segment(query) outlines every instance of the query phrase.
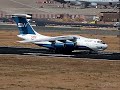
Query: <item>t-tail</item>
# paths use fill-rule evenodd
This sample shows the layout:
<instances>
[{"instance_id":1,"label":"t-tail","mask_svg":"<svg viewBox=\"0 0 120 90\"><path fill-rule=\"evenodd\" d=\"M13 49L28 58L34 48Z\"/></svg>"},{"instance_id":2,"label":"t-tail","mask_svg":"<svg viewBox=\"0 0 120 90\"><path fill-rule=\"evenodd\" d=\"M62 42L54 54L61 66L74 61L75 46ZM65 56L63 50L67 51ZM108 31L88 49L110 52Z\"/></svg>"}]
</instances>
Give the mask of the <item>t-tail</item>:
<instances>
[{"instance_id":1,"label":"t-tail","mask_svg":"<svg viewBox=\"0 0 120 90\"><path fill-rule=\"evenodd\" d=\"M24 34L31 34L35 35L38 34L32 27L28 21L25 16L14 16L12 17L13 19L16 23L19 30L19 34L21 35L22 34L26 35Z\"/></svg>"}]
</instances>

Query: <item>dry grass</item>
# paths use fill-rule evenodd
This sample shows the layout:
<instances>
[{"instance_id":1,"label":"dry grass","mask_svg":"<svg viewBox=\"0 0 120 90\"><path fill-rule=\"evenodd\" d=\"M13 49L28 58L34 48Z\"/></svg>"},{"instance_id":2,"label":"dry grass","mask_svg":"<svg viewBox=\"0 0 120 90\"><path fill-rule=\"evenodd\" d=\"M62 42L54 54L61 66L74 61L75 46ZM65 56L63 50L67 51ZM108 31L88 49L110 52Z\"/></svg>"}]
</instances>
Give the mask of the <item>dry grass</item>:
<instances>
[{"instance_id":1,"label":"dry grass","mask_svg":"<svg viewBox=\"0 0 120 90\"><path fill-rule=\"evenodd\" d=\"M33 56L17 56L19 55L13 56L2 56L4 55L0 56L0 82L0 89L3 90L49 90L119 90L120 86L120 69L119 71L120 66L120 62L116 62L110 61L111 62L105 61L97 61L91 60L87 61L87 59L83 59L79 60L80 59L64 58L58 58L50 57L52 58L47 57Z\"/></svg>"}]
</instances>

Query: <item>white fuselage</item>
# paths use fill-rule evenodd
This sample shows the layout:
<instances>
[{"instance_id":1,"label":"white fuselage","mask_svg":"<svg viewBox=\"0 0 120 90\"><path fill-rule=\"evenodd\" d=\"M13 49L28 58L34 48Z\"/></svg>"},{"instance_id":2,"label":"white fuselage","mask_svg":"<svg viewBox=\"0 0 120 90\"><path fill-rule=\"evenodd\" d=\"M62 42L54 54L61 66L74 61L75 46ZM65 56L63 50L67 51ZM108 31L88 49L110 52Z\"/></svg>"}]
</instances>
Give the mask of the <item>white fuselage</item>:
<instances>
[{"instance_id":1,"label":"white fuselage","mask_svg":"<svg viewBox=\"0 0 120 90\"><path fill-rule=\"evenodd\" d=\"M99 39L92 39L79 36L75 36L77 37L76 42L74 49L75 50L85 50L83 49L87 50L100 51L101 51L106 49L108 45L104 43ZM48 48L55 48L51 46L54 44L50 41L47 40L51 39L55 37L42 36L38 34L39 35L35 35L27 34L25 35L19 35L17 36L28 41L29 43L29 41L37 45L42 46ZM60 46L61 45L65 46L65 44L69 43L73 43L73 41L67 40L65 41L67 42L62 42L57 40L53 43L59 45Z\"/></svg>"}]
</instances>

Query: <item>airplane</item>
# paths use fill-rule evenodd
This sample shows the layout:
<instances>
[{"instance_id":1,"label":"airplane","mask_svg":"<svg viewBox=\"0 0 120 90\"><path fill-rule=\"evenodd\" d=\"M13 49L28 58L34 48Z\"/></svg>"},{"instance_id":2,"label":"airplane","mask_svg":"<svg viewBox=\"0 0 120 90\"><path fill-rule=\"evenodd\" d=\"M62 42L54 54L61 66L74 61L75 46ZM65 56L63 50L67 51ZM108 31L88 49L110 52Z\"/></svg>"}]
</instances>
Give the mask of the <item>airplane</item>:
<instances>
[{"instance_id":1,"label":"airplane","mask_svg":"<svg viewBox=\"0 0 120 90\"><path fill-rule=\"evenodd\" d=\"M13 19L16 23L19 30L19 35L16 35L20 38L24 39L23 41L19 41L17 42L24 43L33 43L33 44L47 48L50 50L52 50L56 53L70 53L75 50L88 50L90 52L97 52L105 50L108 46L108 45L101 40L99 39L93 39L80 36L76 35L72 35L58 36L53 37L47 36L40 34L39 33L35 31L26 18L26 16L18 15L14 15L16 16L12 16Z\"/></svg>"},{"instance_id":2,"label":"airplane","mask_svg":"<svg viewBox=\"0 0 120 90\"><path fill-rule=\"evenodd\" d=\"M72 5L79 5L83 8L88 8L86 7L90 6L98 8L98 5L100 8L101 4L103 6L109 6L107 5L114 7L116 7L119 2L119 0L53 0L61 3L70 3Z\"/></svg>"}]
</instances>

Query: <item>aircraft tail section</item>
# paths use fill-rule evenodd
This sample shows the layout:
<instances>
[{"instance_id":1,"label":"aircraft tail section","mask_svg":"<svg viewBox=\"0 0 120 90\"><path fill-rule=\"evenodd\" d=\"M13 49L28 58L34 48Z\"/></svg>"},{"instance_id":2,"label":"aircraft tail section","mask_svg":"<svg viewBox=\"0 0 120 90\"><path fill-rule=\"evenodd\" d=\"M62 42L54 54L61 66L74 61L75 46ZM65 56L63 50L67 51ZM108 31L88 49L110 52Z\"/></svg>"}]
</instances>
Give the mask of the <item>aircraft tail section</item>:
<instances>
[{"instance_id":1,"label":"aircraft tail section","mask_svg":"<svg viewBox=\"0 0 120 90\"><path fill-rule=\"evenodd\" d=\"M13 19L16 23L19 30L19 31L20 36L22 34L31 34L35 35L38 34L32 27L28 21L27 20L25 16L14 16L12 17Z\"/></svg>"}]
</instances>

